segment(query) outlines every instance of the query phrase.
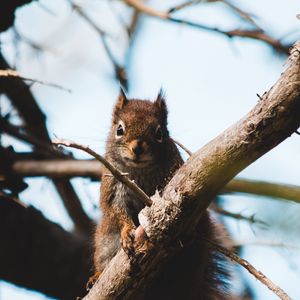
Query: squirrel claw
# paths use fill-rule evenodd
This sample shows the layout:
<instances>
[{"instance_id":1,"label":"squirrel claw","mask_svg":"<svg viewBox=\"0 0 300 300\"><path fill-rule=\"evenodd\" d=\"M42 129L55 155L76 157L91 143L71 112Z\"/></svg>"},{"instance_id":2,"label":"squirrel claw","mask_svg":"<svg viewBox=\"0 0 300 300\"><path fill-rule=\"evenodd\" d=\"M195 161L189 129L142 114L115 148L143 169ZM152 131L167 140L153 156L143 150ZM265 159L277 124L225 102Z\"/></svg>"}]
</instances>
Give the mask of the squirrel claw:
<instances>
[{"instance_id":1,"label":"squirrel claw","mask_svg":"<svg viewBox=\"0 0 300 300\"><path fill-rule=\"evenodd\" d=\"M93 286L101 274L100 272L96 272L93 276L90 277L86 285L86 290L89 291Z\"/></svg>"},{"instance_id":2,"label":"squirrel claw","mask_svg":"<svg viewBox=\"0 0 300 300\"><path fill-rule=\"evenodd\" d=\"M125 226L121 233L121 243L122 247L126 254L130 257L141 254L146 254L151 247L151 243L149 240L147 235L142 226L138 226L136 230L128 226Z\"/></svg>"},{"instance_id":3,"label":"squirrel claw","mask_svg":"<svg viewBox=\"0 0 300 300\"><path fill-rule=\"evenodd\" d=\"M150 242L148 237L142 226L139 226L135 231L135 235L134 246L135 250L137 253L146 254L151 247L151 242Z\"/></svg>"},{"instance_id":4,"label":"squirrel claw","mask_svg":"<svg viewBox=\"0 0 300 300\"><path fill-rule=\"evenodd\" d=\"M134 247L134 229L128 226L123 229L121 233L121 244L123 249L128 256L133 256L135 252Z\"/></svg>"}]
</instances>

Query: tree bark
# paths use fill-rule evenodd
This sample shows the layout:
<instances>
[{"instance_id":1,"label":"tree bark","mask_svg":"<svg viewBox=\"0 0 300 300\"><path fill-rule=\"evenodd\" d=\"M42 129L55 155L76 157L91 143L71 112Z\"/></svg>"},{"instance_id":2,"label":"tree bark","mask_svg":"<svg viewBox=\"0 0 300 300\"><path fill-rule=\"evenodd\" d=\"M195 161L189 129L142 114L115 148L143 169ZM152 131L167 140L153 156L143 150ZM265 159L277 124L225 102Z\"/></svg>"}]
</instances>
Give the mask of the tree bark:
<instances>
[{"instance_id":1,"label":"tree bark","mask_svg":"<svg viewBox=\"0 0 300 300\"><path fill-rule=\"evenodd\" d=\"M293 49L289 59L289 65L275 85L266 93L252 110L244 117L194 154L178 171L166 187L161 196L157 195L153 196L153 205L145 208L139 214L140 223L146 232L153 246L152 250L142 259L137 258L130 258L121 250L117 253L89 293L84 299L134 299L140 288L146 285L148 280L154 275L157 267L165 257L172 254L180 249L169 246L175 242L179 242L186 232L192 231L210 202L224 186L230 180L242 170L295 132L300 125L300 42L298 42Z\"/></svg>"}]
</instances>

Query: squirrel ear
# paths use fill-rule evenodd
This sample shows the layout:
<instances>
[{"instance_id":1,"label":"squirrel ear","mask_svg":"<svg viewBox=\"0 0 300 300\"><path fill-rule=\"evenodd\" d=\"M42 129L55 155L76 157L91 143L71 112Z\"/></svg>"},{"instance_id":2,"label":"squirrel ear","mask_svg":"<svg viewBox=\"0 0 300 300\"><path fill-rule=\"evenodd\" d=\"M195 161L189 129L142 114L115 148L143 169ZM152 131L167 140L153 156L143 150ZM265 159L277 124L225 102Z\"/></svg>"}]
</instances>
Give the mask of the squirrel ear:
<instances>
[{"instance_id":1,"label":"squirrel ear","mask_svg":"<svg viewBox=\"0 0 300 300\"><path fill-rule=\"evenodd\" d=\"M165 94L162 88L161 88L154 103L154 104L160 111L165 121L167 118L167 107L165 99Z\"/></svg>"},{"instance_id":2,"label":"squirrel ear","mask_svg":"<svg viewBox=\"0 0 300 300\"><path fill-rule=\"evenodd\" d=\"M121 86L120 88L120 92L118 98L114 107L113 115L114 113L114 115L120 110L124 108L124 107L128 102L128 100L126 96L125 92Z\"/></svg>"}]
</instances>

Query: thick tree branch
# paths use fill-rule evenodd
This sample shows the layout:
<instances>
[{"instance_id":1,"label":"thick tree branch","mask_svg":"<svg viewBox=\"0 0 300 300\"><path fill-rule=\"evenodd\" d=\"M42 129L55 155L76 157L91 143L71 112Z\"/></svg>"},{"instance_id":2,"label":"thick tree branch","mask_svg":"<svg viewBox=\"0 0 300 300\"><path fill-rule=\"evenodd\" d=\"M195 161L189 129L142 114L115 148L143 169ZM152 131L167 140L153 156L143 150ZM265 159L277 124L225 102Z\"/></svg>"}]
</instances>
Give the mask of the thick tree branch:
<instances>
[{"instance_id":1,"label":"thick tree branch","mask_svg":"<svg viewBox=\"0 0 300 300\"><path fill-rule=\"evenodd\" d=\"M85 284L90 275L92 266L90 241L84 239L74 234L65 231L58 225L44 218L42 214L31 206L25 207L9 198L0 195L0 237L1 241L0 254L0 279L5 280L20 286L42 292L49 296L61 299L74 299L85 294Z\"/></svg>"},{"instance_id":2,"label":"thick tree branch","mask_svg":"<svg viewBox=\"0 0 300 300\"><path fill-rule=\"evenodd\" d=\"M228 193L240 193L253 194L268 197L291 200L295 202L300 203L300 187L295 185L280 184L267 182L263 181L245 180L241 179L234 179L227 184L223 190L223 192Z\"/></svg>"},{"instance_id":3,"label":"thick tree branch","mask_svg":"<svg viewBox=\"0 0 300 300\"><path fill-rule=\"evenodd\" d=\"M289 65L278 81L270 90L245 117L225 131L193 155L178 171L163 191L162 196L157 194L152 197L154 201L151 207L144 208L139 215L139 220L154 247L145 256L142 261L137 258L129 259L123 250L119 251L104 271L85 299L115 299L122 295L122 299L132 299L139 289L146 285L151 275L155 274L157 267L165 257L176 250L169 247L174 242L180 240L184 233L193 230L211 201L229 180L253 162L291 135L300 125L300 41L294 48L290 57ZM136 264L140 265L137 271Z\"/></svg>"},{"instance_id":4,"label":"thick tree branch","mask_svg":"<svg viewBox=\"0 0 300 300\"><path fill-rule=\"evenodd\" d=\"M90 178L94 180L100 180L102 174L101 169L101 165L98 161L94 160L85 160L66 159L62 160L18 160L12 164L12 171L21 176L26 177L32 177L45 176L51 178L62 178L83 177ZM1 169L0 172L1 175Z\"/></svg>"}]
</instances>

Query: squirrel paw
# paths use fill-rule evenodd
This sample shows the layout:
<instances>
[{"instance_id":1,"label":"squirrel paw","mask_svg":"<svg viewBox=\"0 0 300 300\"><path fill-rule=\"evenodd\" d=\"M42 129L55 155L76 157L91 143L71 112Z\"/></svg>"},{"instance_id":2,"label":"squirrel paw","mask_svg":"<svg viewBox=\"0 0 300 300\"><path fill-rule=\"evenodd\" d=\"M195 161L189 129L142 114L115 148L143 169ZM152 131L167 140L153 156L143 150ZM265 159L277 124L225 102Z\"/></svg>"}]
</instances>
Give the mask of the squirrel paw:
<instances>
[{"instance_id":1,"label":"squirrel paw","mask_svg":"<svg viewBox=\"0 0 300 300\"><path fill-rule=\"evenodd\" d=\"M140 225L135 231L134 247L136 252L139 253L144 254L148 252L148 251L151 247L151 242L150 242L148 237L142 226Z\"/></svg>"},{"instance_id":2,"label":"squirrel paw","mask_svg":"<svg viewBox=\"0 0 300 300\"><path fill-rule=\"evenodd\" d=\"M123 249L128 256L130 256L134 255L135 252L134 247L134 233L135 229L134 226L127 225L125 226L124 226L121 232L121 244Z\"/></svg>"},{"instance_id":3,"label":"squirrel paw","mask_svg":"<svg viewBox=\"0 0 300 300\"><path fill-rule=\"evenodd\" d=\"M86 285L86 290L89 291L93 286L101 274L101 272L97 272L92 276L90 277Z\"/></svg>"}]
</instances>

